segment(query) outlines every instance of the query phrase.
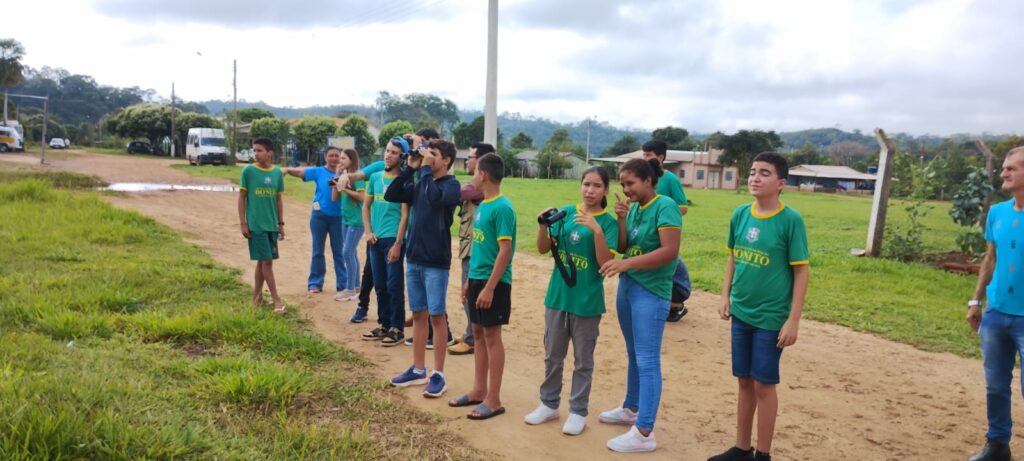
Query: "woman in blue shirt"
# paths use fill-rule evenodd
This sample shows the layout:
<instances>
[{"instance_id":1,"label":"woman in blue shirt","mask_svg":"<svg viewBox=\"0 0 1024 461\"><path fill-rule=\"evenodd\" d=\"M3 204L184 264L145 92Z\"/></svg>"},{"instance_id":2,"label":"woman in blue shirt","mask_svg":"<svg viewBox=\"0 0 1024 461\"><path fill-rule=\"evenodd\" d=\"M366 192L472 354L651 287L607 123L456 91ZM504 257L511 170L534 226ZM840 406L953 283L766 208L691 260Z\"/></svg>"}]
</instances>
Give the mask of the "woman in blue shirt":
<instances>
[{"instance_id":1,"label":"woman in blue shirt","mask_svg":"<svg viewBox=\"0 0 1024 461\"><path fill-rule=\"evenodd\" d=\"M325 153L326 166L303 168L288 168L283 171L287 174L303 179L304 182L314 181L316 186L310 219L310 228L312 236L312 254L307 289L312 293L321 293L326 273L325 256L325 240L329 234L336 282L335 289L339 292L345 289L346 274L343 262L343 247L344 241L340 201L332 193L333 187L329 182L341 172L341 151L332 145Z\"/></svg>"}]
</instances>

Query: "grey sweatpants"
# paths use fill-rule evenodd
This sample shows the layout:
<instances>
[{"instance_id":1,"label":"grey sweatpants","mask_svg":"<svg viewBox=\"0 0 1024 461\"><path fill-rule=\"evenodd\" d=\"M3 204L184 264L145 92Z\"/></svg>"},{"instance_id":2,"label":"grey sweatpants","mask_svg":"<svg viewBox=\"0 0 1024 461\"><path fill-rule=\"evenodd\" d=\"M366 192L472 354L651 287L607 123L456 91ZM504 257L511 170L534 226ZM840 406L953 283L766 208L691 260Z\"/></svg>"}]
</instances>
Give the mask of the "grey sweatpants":
<instances>
[{"instance_id":1,"label":"grey sweatpants","mask_svg":"<svg viewBox=\"0 0 1024 461\"><path fill-rule=\"evenodd\" d=\"M573 345L574 357L574 367L571 384L570 403L570 412L583 416L588 416L589 395L591 390L594 364L594 352L598 336L601 316L591 317L581 317L555 309L545 308L545 378L540 388L540 398L543 404L553 409L559 408L562 385L563 366L570 341Z\"/></svg>"}]
</instances>

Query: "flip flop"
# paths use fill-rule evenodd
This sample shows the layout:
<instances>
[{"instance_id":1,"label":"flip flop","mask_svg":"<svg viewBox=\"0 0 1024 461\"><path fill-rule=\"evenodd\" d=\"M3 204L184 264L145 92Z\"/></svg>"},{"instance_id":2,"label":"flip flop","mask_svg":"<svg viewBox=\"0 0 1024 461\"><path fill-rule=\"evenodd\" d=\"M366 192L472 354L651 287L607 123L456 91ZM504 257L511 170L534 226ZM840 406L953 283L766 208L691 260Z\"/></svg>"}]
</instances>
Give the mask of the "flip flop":
<instances>
[{"instance_id":1,"label":"flip flop","mask_svg":"<svg viewBox=\"0 0 1024 461\"><path fill-rule=\"evenodd\" d=\"M485 420L505 413L505 407L498 407L497 409L493 410L487 407L485 403L481 403L476 407L474 408L473 412L477 413L477 416L472 413L467 414L467 418L474 420Z\"/></svg>"},{"instance_id":2,"label":"flip flop","mask_svg":"<svg viewBox=\"0 0 1024 461\"><path fill-rule=\"evenodd\" d=\"M469 396L468 394L464 394L459 397L455 399L448 402L449 407L466 407L466 406L482 404L482 401L478 400L470 400Z\"/></svg>"},{"instance_id":3,"label":"flip flop","mask_svg":"<svg viewBox=\"0 0 1024 461\"><path fill-rule=\"evenodd\" d=\"M274 310L275 314L281 315L285 315L287 313L287 309L286 305L283 305L279 308L275 308Z\"/></svg>"}]
</instances>

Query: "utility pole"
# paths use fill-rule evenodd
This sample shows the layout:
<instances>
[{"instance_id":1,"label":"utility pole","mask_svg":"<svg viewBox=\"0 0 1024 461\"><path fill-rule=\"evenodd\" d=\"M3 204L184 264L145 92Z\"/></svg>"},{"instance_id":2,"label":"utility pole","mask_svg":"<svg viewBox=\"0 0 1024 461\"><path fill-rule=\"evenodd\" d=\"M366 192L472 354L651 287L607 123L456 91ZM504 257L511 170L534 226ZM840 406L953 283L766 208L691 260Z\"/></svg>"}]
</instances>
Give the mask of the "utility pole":
<instances>
[{"instance_id":1,"label":"utility pole","mask_svg":"<svg viewBox=\"0 0 1024 461\"><path fill-rule=\"evenodd\" d=\"M485 103L485 114L484 141L498 148L497 137L497 119L496 102L497 80L497 54L498 0L488 0L488 35L487 68Z\"/></svg>"},{"instance_id":2,"label":"utility pole","mask_svg":"<svg viewBox=\"0 0 1024 461\"><path fill-rule=\"evenodd\" d=\"M237 131L236 126L237 112L237 60L233 58L233 79L232 83L233 87L233 101L231 117L231 142L230 151L225 161L226 164L231 165L235 165L235 155L237 151Z\"/></svg>"},{"instance_id":3,"label":"utility pole","mask_svg":"<svg viewBox=\"0 0 1024 461\"><path fill-rule=\"evenodd\" d=\"M172 81L171 106L171 132L170 141L171 139L170 155L172 158L176 156L176 134L175 111L175 85Z\"/></svg>"},{"instance_id":4,"label":"utility pole","mask_svg":"<svg viewBox=\"0 0 1024 461\"><path fill-rule=\"evenodd\" d=\"M586 165L590 166L589 165L590 159L590 147L591 125L591 117L587 117L587 125L586 148Z\"/></svg>"},{"instance_id":5,"label":"utility pole","mask_svg":"<svg viewBox=\"0 0 1024 461\"><path fill-rule=\"evenodd\" d=\"M43 99L43 117L42 122L43 124L41 132L42 132L41 147L41 158L40 163L45 165L45 152L47 144L46 141L46 132L48 116L48 97Z\"/></svg>"}]
</instances>

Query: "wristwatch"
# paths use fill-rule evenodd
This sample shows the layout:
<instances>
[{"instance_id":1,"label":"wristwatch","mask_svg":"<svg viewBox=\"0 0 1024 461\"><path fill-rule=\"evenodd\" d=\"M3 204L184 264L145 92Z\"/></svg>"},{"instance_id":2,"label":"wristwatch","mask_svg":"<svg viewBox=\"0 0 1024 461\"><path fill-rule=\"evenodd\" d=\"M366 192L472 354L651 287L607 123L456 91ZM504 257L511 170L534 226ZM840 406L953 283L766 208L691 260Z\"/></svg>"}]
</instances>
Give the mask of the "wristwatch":
<instances>
[{"instance_id":1,"label":"wristwatch","mask_svg":"<svg viewBox=\"0 0 1024 461\"><path fill-rule=\"evenodd\" d=\"M971 308L976 307L980 307L982 306L982 302L980 300L976 299L972 299L968 301L968 307Z\"/></svg>"}]
</instances>

